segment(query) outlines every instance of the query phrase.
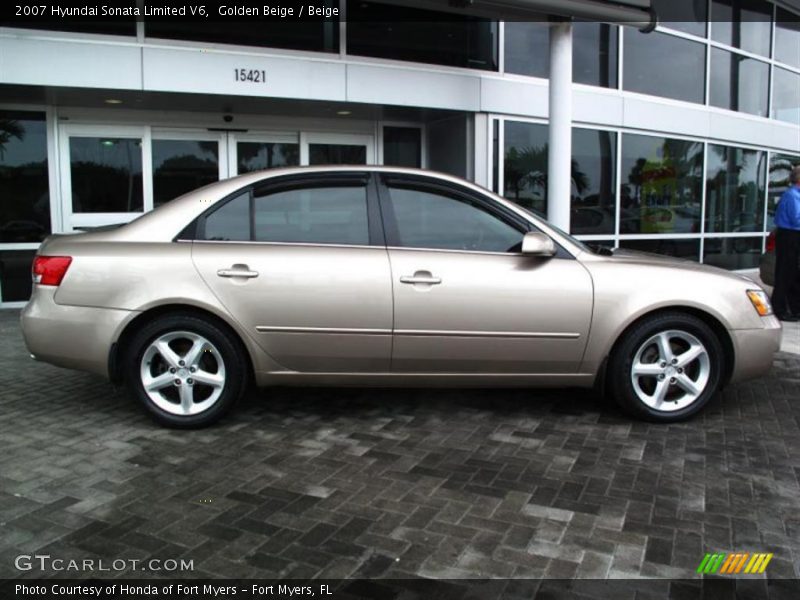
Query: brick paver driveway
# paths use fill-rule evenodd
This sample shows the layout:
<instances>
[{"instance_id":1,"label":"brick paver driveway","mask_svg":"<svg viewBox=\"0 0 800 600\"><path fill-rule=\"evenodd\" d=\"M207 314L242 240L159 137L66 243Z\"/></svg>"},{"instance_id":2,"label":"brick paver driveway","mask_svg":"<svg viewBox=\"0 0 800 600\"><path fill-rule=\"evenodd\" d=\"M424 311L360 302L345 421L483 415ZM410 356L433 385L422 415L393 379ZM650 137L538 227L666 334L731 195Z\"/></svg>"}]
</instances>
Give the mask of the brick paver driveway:
<instances>
[{"instance_id":1,"label":"brick paver driveway","mask_svg":"<svg viewBox=\"0 0 800 600\"><path fill-rule=\"evenodd\" d=\"M800 356L779 354L771 377L726 389L697 420L684 424L662 427L632 421L583 392L281 389L252 394L223 425L202 431L171 431L157 427L127 397L100 378L34 363L24 350L17 322L19 311L0 312L0 577L18 576L13 560L19 553L44 553L63 558L192 558L196 576L275 577L481 576L556 577L692 577L704 552L745 550L776 553L767 571L773 577L800 576Z\"/></svg>"}]
</instances>

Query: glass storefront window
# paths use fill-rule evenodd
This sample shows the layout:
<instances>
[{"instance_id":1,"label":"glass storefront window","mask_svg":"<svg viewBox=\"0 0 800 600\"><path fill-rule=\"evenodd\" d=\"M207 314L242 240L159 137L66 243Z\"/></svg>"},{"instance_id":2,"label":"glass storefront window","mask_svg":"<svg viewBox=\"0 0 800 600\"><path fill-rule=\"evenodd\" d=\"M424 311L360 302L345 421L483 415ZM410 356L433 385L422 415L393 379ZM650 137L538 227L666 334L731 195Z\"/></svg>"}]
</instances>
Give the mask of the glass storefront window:
<instances>
[{"instance_id":1,"label":"glass storefront window","mask_svg":"<svg viewBox=\"0 0 800 600\"><path fill-rule=\"evenodd\" d=\"M504 133L503 196L510 200L543 216L547 213L548 135L548 127L544 125L510 121L505 121Z\"/></svg>"},{"instance_id":2,"label":"glass storefront window","mask_svg":"<svg viewBox=\"0 0 800 600\"><path fill-rule=\"evenodd\" d=\"M570 230L572 234L587 235L596 235L611 234L615 233L616 206L615 197L616 134L612 132L574 128L572 134L573 157Z\"/></svg>"},{"instance_id":3,"label":"glass storefront window","mask_svg":"<svg viewBox=\"0 0 800 600\"><path fill-rule=\"evenodd\" d=\"M256 17L216 19L210 18L206 20L192 19L157 18L145 19L145 36L149 38L158 38L226 44L322 52L339 52L339 23L337 18L309 18L307 14L303 19L276 19L268 17ZM315 4L320 8L338 8L338 0L321 0Z\"/></svg>"},{"instance_id":4,"label":"glass storefront window","mask_svg":"<svg viewBox=\"0 0 800 600\"><path fill-rule=\"evenodd\" d=\"M800 155L796 156L781 154L771 154L769 168L767 208L767 231L774 229L774 218L776 206L778 201L782 195L789 187L789 179L791 171L795 166L800 166Z\"/></svg>"},{"instance_id":5,"label":"glass storefront window","mask_svg":"<svg viewBox=\"0 0 800 600\"><path fill-rule=\"evenodd\" d=\"M800 126L800 74L789 71L781 68L776 67L772 70L774 79L773 86L772 111L771 116L775 119L795 124Z\"/></svg>"},{"instance_id":6,"label":"glass storefront window","mask_svg":"<svg viewBox=\"0 0 800 600\"><path fill-rule=\"evenodd\" d=\"M613 88L617 88L618 27L597 23L575 22L573 29L573 81L582 84ZM505 72L543 78L549 77L549 27L545 22L505 22Z\"/></svg>"},{"instance_id":7,"label":"glass storefront window","mask_svg":"<svg viewBox=\"0 0 800 600\"><path fill-rule=\"evenodd\" d=\"M700 239L684 239L654 238L656 239L638 240L620 240L620 248L674 257L699 262L700 258Z\"/></svg>"},{"instance_id":8,"label":"glass storefront window","mask_svg":"<svg viewBox=\"0 0 800 600\"><path fill-rule=\"evenodd\" d=\"M237 156L238 174L242 174L266 169L299 165L299 144L293 143L269 142L237 142Z\"/></svg>"},{"instance_id":9,"label":"glass storefront window","mask_svg":"<svg viewBox=\"0 0 800 600\"><path fill-rule=\"evenodd\" d=\"M788 11L781 8L777 8L776 18L774 59L788 65L800 68L800 15Z\"/></svg>"},{"instance_id":10,"label":"glass storefront window","mask_svg":"<svg viewBox=\"0 0 800 600\"><path fill-rule=\"evenodd\" d=\"M44 113L16 111L0 111L0 243L31 243L40 242L51 232L47 148L46 118Z\"/></svg>"},{"instance_id":11,"label":"glass storefront window","mask_svg":"<svg viewBox=\"0 0 800 600\"><path fill-rule=\"evenodd\" d=\"M744 112L760 116L766 117L768 113L769 69L768 63L752 59L743 55L716 48L711 49L710 105L730 110Z\"/></svg>"},{"instance_id":12,"label":"glass storefront window","mask_svg":"<svg viewBox=\"0 0 800 600\"><path fill-rule=\"evenodd\" d=\"M421 167L421 132L420 128L404 127L388 127L383 127L383 164L389 166L396 166L417 168Z\"/></svg>"},{"instance_id":13,"label":"glass storefront window","mask_svg":"<svg viewBox=\"0 0 800 600\"><path fill-rule=\"evenodd\" d=\"M620 234L631 234L700 233L702 208L703 145L697 142L632 134L624 134L622 139L620 217Z\"/></svg>"},{"instance_id":14,"label":"glass storefront window","mask_svg":"<svg viewBox=\"0 0 800 600\"><path fill-rule=\"evenodd\" d=\"M154 207L157 207L183 194L219 180L219 143L215 141L175 140L154 139L152 143L153 181L153 195Z\"/></svg>"},{"instance_id":15,"label":"glass storefront window","mask_svg":"<svg viewBox=\"0 0 800 600\"><path fill-rule=\"evenodd\" d=\"M705 233L764 232L764 203L766 172L766 152L718 145L709 144L707 152Z\"/></svg>"},{"instance_id":16,"label":"glass storefront window","mask_svg":"<svg viewBox=\"0 0 800 600\"><path fill-rule=\"evenodd\" d=\"M656 32L645 34L631 28L625 28L624 77L624 90L697 103L704 103L705 73L705 45L663 33Z\"/></svg>"},{"instance_id":17,"label":"glass storefront window","mask_svg":"<svg viewBox=\"0 0 800 600\"><path fill-rule=\"evenodd\" d=\"M758 267L763 245L763 237L749 237L745 238L733 237L725 238L706 238L704 242L704 250L703 263L731 270L753 269Z\"/></svg>"},{"instance_id":18,"label":"glass storefront window","mask_svg":"<svg viewBox=\"0 0 800 600\"><path fill-rule=\"evenodd\" d=\"M658 15L659 25L701 37L705 38L708 18L708 8L706 0L653 0L653 5Z\"/></svg>"},{"instance_id":19,"label":"glass storefront window","mask_svg":"<svg viewBox=\"0 0 800 600\"><path fill-rule=\"evenodd\" d=\"M347 52L355 55L493 71L497 69L497 22L489 20L379 3L359 0L347 0Z\"/></svg>"},{"instance_id":20,"label":"glass storefront window","mask_svg":"<svg viewBox=\"0 0 800 600\"><path fill-rule=\"evenodd\" d=\"M0 251L0 302L16 302L27 301L30 297L32 285L31 270L36 250L13 250L11 251Z\"/></svg>"},{"instance_id":21,"label":"glass storefront window","mask_svg":"<svg viewBox=\"0 0 800 600\"><path fill-rule=\"evenodd\" d=\"M74 213L115 213L138 212L143 210L142 164L142 138L80 137L72 136L69 141L71 180L72 209Z\"/></svg>"},{"instance_id":22,"label":"glass storefront window","mask_svg":"<svg viewBox=\"0 0 800 600\"><path fill-rule=\"evenodd\" d=\"M711 10L711 39L724 44L766 57L770 56L773 4L761 0L713 0Z\"/></svg>"}]
</instances>

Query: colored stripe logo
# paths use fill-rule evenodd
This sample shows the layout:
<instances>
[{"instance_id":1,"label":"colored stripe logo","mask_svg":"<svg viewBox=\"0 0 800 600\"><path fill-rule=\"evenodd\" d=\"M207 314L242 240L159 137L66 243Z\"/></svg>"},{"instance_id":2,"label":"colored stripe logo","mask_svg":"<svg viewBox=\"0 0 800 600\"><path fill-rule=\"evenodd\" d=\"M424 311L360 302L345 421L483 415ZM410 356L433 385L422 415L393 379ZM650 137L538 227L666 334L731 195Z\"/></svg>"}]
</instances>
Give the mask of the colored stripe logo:
<instances>
[{"instance_id":1,"label":"colored stripe logo","mask_svg":"<svg viewBox=\"0 0 800 600\"><path fill-rule=\"evenodd\" d=\"M757 574L764 573L766 568L773 556L773 553L756 553L739 552L735 553L720 553L706 554L698 567L696 572L702 574Z\"/></svg>"}]
</instances>

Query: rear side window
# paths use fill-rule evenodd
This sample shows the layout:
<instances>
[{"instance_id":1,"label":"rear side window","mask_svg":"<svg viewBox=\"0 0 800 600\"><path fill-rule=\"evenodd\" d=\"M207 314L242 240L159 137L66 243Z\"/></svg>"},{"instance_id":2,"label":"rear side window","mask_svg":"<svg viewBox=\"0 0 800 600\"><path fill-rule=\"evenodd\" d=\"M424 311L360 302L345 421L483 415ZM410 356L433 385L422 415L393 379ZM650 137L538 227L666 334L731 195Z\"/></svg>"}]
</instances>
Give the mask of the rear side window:
<instances>
[{"instance_id":1,"label":"rear side window","mask_svg":"<svg viewBox=\"0 0 800 600\"><path fill-rule=\"evenodd\" d=\"M218 209L206 217L204 231L202 239L214 241L250 241L250 193L246 192L227 202Z\"/></svg>"},{"instance_id":2,"label":"rear side window","mask_svg":"<svg viewBox=\"0 0 800 600\"><path fill-rule=\"evenodd\" d=\"M344 182L338 185L307 186L254 194L254 240L266 242L309 243L357 245L369 245L369 233L367 211L367 192L365 184L358 182Z\"/></svg>"}]
</instances>

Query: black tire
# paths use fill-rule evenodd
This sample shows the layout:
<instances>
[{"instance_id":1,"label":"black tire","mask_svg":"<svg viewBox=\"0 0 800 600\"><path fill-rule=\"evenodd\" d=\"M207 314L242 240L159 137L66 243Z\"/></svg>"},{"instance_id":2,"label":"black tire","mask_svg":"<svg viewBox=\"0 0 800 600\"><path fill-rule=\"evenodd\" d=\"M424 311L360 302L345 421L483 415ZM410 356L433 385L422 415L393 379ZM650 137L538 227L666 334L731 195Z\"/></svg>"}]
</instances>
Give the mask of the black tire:
<instances>
[{"instance_id":1,"label":"black tire","mask_svg":"<svg viewBox=\"0 0 800 600\"><path fill-rule=\"evenodd\" d=\"M682 312L664 312L643 319L623 334L613 351L608 364L607 379L609 393L623 411L635 417L653 422L668 423L685 420L698 413L718 390L722 378L724 355L720 340L709 326L697 317ZM657 410L640 397L634 385L632 371L634 360L645 344L655 336L666 331L681 332L693 337L701 343L706 351L707 363L698 360L687 367L687 374L690 378L689 368L696 370L697 380L701 380L700 371L707 372L706 382L700 393L683 407L676 409L683 401L666 400L660 405L671 410ZM655 387L659 382L660 375L637 378L640 390L649 391L644 387L651 386L653 397L657 395ZM689 395L680 385L667 386L668 393L677 398L682 394ZM665 380L675 373L671 371L664 375ZM653 353L652 347L647 347L642 356L647 352ZM673 344L682 340L678 337L671 340ZM658 360L659 368L662 363Z\"/></svg>"},{"instance_id":2,"label":"black tire","mask_svg":"<svg viewBox=\"0 0 800 600\"><path fill-rule=\"evenodd\" d=\"M124 372L126 386L135 399L142 403L153 418L160 424L175 428L199 428L207 426L221 419L236 403L246 391L248 382L247 356L238 339L232 334L210 320L188 313L173 313L156 318L146 324L133 335L126 349ZM177 335L177 339L169 343L178 357L182 357L180 343L185 347L190 343L190 339L181 339L184 333L199 336L211 344L197 363L200 372L188 372L189 366L181 367L175 378L184 377L173 391L168 385L158 390L158 404L146 391L143 382L143 369L166 378L172 378L167 362L160 354L152 355L151 345L162 336ZM210 406L201 410L202 401L191 405L200 411L193 414L176 414L170 410L178 411L181 404L180 385L186 387L187 381L191 383L193 399L211 401ZM211 369L217 369L210 375L221 375L222 383L207 386L192 379ZM149 357L145 365L143 361L146 351ZM171 407L176 400L177 407Z\"/></svg>"}]
</instances>

